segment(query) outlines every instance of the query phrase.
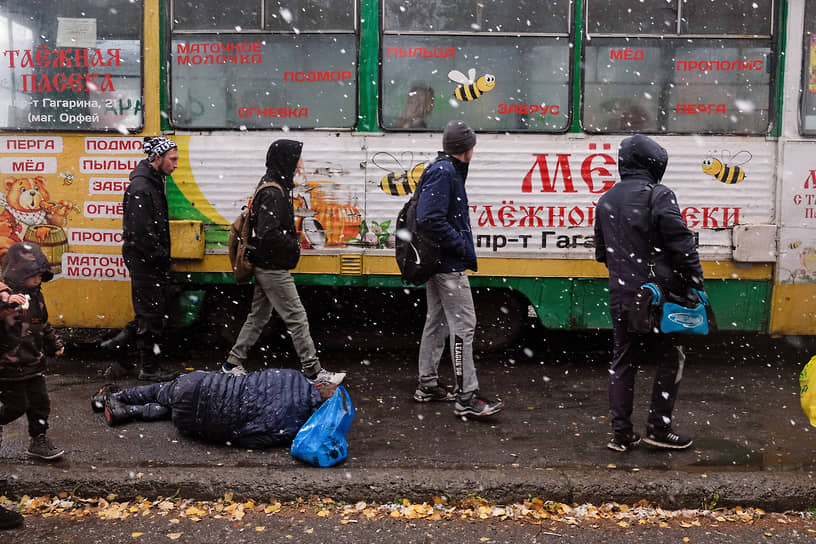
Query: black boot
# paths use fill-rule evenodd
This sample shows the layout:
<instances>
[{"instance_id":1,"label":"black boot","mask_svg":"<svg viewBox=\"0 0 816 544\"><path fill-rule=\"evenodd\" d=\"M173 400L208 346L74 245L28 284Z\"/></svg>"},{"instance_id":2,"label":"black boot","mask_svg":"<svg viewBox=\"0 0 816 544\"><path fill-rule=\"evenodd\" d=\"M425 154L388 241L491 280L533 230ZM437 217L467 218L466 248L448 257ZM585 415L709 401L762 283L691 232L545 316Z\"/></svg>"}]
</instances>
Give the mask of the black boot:
<instances>
[{"instance_id":1,"label":"black boot","mask_svg":"<svg viewBox=\"0 0 816 544\"><path fill-rule=\"evenodd\" d=\"M100 412L104 411L105 403L105 399L110 395L121 390L121 388L114 384L106 384L95 394L92 396L91 405L93 412Z\"/></svg>"},{"instance_id":2,"label":"black boot","mask_svg":"<svg viewBox=\"0 0 816 544\"><path fill-rule=\"evenodd\" d=\"M127 422L133 419L135 415L131 409L132 407L118 400L110 394L105 398L104 417L109 426L113 426Z\"/></svg>"},{"instance_id":3,"label":"black boot","mask_svg":"<svg viewBox=\"0 0 816 544\"><path fill-rule=\"evenodd\" d=\"M100 342L99 347L105 350L113 350L117 351L126 349L133 346L136 337L137 327L133 321L127 324L118 334L111 338Z\"/></svg>"},{"instance_id":4,"label":"black boot","mask_svg":"<svg viewBox=\"0 0 816 544\"><path fill-rule=\"evenodd\" d=\"M160 382L169 381L177 377L178 373L173 371L166 370L161 367L159 363L160 347L156 344L146 346L140 351L140 355L142 364L142 368L137 378L143 381Z\"/></svg>"},{"instance_id":5,"label":"black boot","mask_svg":"<svg viewBox=\"0 0 816 544\"><path fill-rule=\"evenodd\" d=\"M113 380L117 380L129 377L135 377L138 373L138 367L135 363L125 360L115 360L104 372L104 377Z\"/></svg>"},{"instance_id":6,"label":"black boot","mask_svg":"<svg viewBox=\"0 0 816 544\"><path fill-rule=\"evenodd\" d=\"M0 530L4 530L13 529L22 526L24 522L24 519L22 515L16 512L0 507Z\"/></svg>"}]
</instances>

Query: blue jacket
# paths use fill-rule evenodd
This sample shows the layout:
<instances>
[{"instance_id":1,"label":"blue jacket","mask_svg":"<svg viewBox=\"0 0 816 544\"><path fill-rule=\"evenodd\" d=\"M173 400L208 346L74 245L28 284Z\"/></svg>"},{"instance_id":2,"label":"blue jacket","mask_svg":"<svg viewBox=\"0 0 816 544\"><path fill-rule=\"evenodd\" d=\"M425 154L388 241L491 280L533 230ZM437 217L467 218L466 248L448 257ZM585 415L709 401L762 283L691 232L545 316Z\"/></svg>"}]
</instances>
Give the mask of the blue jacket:
<instances>
[{"instance_id":1,"label":"blue jacket","mask_svg":"<svg viewBox=\"0 0 816 544\"><path fill-rule=\"evenodd\" d=\"M668 155L665 149L651 139L640 134L624 139L619 150L619 172L622 179L599 199L596 209L595 235L596 241L596 260L605 263L609 271L610 307L613 313L630 309L634 292L649 278L650 239L656 246L654 271L657 283L670 292L682 294L689 285L703 290L703 277L694 236L685 224L673 191L659 183L668 164ZM651 201L651 215L648 209Z\"/></svg>"},{"instance_id":2,"label":"blue jacket","mask_svg":"<svg viewBox=\"0 0 816 544\"><path fill-rule=\"evenodd\" d=\"M441 260L438 272L459 272L468 269L477 271L477 262L470 222L468 201L465 184L469 165L440 151L436 160L428 167L423 175L417 207L417 226L431 238L441 245Z\"/></svg>"},{"instance_id":3,"label":"blue jacket","mask_svg":"<svg viewBox=\"0 0 816 544\"><path fill-rule=\"evenodd\" d=\"M291 369L271 369L238 377L218 372L195 372L179 377L172 395L172 420L178 429L204 440L250 448L262 448L289 444L302 426L322 402L318 389L299 372Z\"/></svg>"}]
</instances>

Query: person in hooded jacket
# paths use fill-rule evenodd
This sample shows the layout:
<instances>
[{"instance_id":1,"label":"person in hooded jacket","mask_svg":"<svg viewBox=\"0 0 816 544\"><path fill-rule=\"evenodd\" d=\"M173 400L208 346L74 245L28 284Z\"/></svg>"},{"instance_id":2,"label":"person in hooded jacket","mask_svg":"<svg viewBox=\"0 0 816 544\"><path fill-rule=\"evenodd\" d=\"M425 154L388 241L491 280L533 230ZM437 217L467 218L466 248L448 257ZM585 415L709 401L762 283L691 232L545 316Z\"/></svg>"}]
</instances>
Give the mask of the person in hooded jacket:
<instances>
[{"instance_id":1,"label":"person in hooded jacket","mask_svg":"<svg viewBox=\"0 0 816 544\"><path fill-rule=\"evenodd\" d=\"M46 366L46 356L58 356L64 353L63 344L48 321L48 313L40 284L53 278L49 263L38 245L28 242L18 242L10 247L3 260L2 269L4 285L0 284L0 327L0 433L0 443L2 439L2 426L26 414L31 440L27 452L31 456L47 460L57 459L64 454L64 450L54 446L46 436L50 406L44 374Z\"/></svg>"},{"instance_id":2,"label":"person in hooded jacket","mask_svg":"<svg viewBox=\"0 0 816 544\"><path fill-rule=\"evenodd\" d=\"M505 406L500 399L491 401L480 395L473 355L473 341L476 323L475 309L466 269L477 271L477 262L470 222L468 201L465 183L476 143L476 134L461 119L448 122L443 132L443 150L427 168L420 181L417 209L417 226L430 238L439 244L441 256L438 268L426 285L427 313L419 351L419 382L413 398L418 402L445 401L455 400L454 414L458 416L488 417L499 413ZM451 394L438 380L438 368L445 345L448 339L456 378L455 394Z\"/></svg>"},{"instance_id":3,"label":"person in hooded jacket","mask_svg":"<svg viewBox=\"0 0 816 544\"><path fill-rule=\"evenodd\" d=\"M246 448L263 448L288 445L316 409L334 394L337 386L332 384L313 384L298 371L290 369L269 369L238 376L217 372L195 371L166 382L156 383L122 390L113 384L105 386L92 396L92 410L103 413L107 423L112 426L135 420L148 421L171 419L178 430L199 439Z\"/></svg>"},{"instance_id":4,"label":"person in hooded jacket","mask_svg":"<svg viewBox=\"0 0 816 544\"><path fill-rule=\"evenodd\" d=\"M172 378L176 374L163 369L159 363L160 345L166 324L170 281L170 241L169 214L165 188L165 177L173 172L178 164L179 154L177 146L173 141L162 137L146 138L142 150L149 156L140 162L130 175L130 183L124 194L123 203L123 240L122 255L131 277L131 293L135 317L120 333L100 344L103 349L122 350L134 341L139 352L141 367L137 378L147 381L164 381ZM122 377L135 368L130 362L118 361L107 372L112 377Z\"/></svg>"},{"instance_id":5,"label":"person in hooded jacket","mask_svg":"<svg viewBox=\"0 0 816 544\"><path fill-rule=\"evenodd\" d=\"M605 263L609 272L609 303L613 329L613 348L608 381L608 389L613 439L606 445L614 451L627 451L639 443L642 437L632 429L631 415L633 410L634 382L639 362L651 361L657 364L644 442L657 448L682 449L692 445L692 438L675 431L672 426L672 415L685 360L683 348L673 335L652 334L644 335L630 333L627 329L627 313L631 308L635 293L640 286L649 281L655 281L667 292L684 293L689 286L703 291L703 276L694 236L685 223L672 190L660 183L668 163L668 152L651 138L638 134L623 140L618 151L619 181L599 199L596 209L595 236L597 261ZM649 262L654 254L654 279L650 278Z\"/></svg>"},{"instance_id":6,"label":"person in hooded jacket","mask_svg":"<svg viewBox=\"0 0 816 544\"><path fill-rule=\"evenodd\" d=\"M280 139L273 142L268 149L266 159L266 172L257 185L275 182L279 187L269 186L259 191L252 201L252 216L254 236L250 243L255 247L248 257L254 267L255 286L250 311L222 369L223 372L235 375L245 375L244 362L275 310L286 325L302 367L303 374L313 383L340 384L346 373L335 373L322 368L310 333L307 315L289 270L296 267L300 256L300 242L294 219L294 212L291 193L296 172L305 177L301 142L285 139Z\"/></svg>"}]
</instances>

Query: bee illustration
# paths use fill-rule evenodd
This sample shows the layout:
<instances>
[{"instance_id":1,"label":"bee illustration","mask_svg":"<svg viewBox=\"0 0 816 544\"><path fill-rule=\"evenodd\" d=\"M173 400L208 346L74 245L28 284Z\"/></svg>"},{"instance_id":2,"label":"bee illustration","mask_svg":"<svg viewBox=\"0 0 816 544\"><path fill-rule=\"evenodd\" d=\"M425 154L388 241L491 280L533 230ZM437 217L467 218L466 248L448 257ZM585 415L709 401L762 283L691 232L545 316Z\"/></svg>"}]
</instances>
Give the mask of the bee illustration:
<instances>
[{"instance_id":1,"label":"bee illustration","mask_svg":"<svg viewBox=\"0 0 816 544\"><path fill-rule=\"evenodd\" d=\"M462 72L455 70L451 70L448 74L449 79L460 84L455 90L454 94L457 99L461 101L471 101L475 100L484 94L494 89L496 81L492 74L486 74L476 79L476 72L475 68L470 68L466 77Z\"/></svg>"},{"instance_id":2,"label":"bee illustration","mask_svg":"<svg viewBox=\"0 0 816 544\"><path fill-rule=\"evenodd\" d=\"M797 241L793 241L788 244L789 249L796 249L801 246L802 242L799 240L795 240Z\"/></svg>"},{"instance_id":3,"label":"bee illustration","mask_svg":"<svg viewBox=\"0 0 816 544\"><path fill-rule=\"evenodd\" d=\"M72 184L74 180L74 178L73 174L69 171L64 171L66 172L60 172L59 174L63 179L63 185L68 186Z\"/></svg>"},{"instance_id":4,"label":"bee illustration","mask_svg":"<svg viewBox=\"0 0 816 544\"><path fill-rule=\"evenodd\" d=\"M391 154L387 152L377 152L372 158L372 163L379 168L390 173L381 178L379 185L380 189L385 193L392 196L403 196L413 193L420 178L425 168L425 163L419 163L406 169L403 164L411 164L413 161L413 154L409 152L403 153L401 161ZM397 169L387 168L377 162L378 156L380 161L387 159L393 162Z\"/></svg>"},{"instance_id":5,"label":"bee illustration","mask_svg":"<svg viewBox=\"0 0 816 544\"><path fill-rule=\"evenodd\" d=\"M703 160L702 165L703 172L726 184L734 184L743 181L745 177L745 171L740 166L750 161L752 157L751 153L747 151L740 151L731 156L730 152L723 151L720 158L710 156Z\"/></svg>"}]
</instances>

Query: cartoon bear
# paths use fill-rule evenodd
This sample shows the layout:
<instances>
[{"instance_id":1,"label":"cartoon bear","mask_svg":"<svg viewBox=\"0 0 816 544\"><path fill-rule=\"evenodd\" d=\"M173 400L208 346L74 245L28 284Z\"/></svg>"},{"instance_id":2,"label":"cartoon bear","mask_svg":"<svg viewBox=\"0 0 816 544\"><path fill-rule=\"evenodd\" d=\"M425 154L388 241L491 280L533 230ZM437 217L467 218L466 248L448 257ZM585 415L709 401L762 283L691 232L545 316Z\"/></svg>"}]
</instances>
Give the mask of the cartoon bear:
<instances>
[{"instance_id":1,"label":"cartoon bear","mask_svg":"<svg viewBox=\"0 0 816 544\"><path fill-rule=\"evenodd\" d=\"M27 230L31 227L35 228L36 240L43 241L52 228L36 228L43 225L51 225L62 228L67 225L67 214L75 208L75 203L63 200L58 203L50 201L45 178L38 176L33 178L22 178L8 177L5 181L5 192L0 191L0 205L3 211L0 215L0 256L6 253L8 247L22 240Z\"/></svg>"}]
</instances>

